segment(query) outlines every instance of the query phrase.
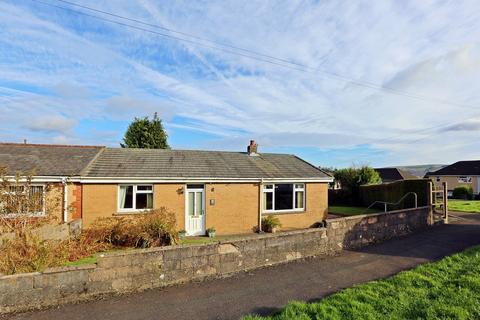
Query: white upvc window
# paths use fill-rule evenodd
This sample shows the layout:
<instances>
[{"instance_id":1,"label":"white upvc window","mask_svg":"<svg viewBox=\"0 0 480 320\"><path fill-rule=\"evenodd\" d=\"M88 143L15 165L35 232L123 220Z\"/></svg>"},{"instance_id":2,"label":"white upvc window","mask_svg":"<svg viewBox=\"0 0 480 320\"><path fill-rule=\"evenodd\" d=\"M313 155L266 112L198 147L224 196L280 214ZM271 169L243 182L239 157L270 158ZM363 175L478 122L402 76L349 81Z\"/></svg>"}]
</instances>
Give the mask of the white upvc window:
<instances>
[{"instance_id":1,"label":"white upvc window","mask_svg":"<svg viewBox=\"0 0 480 320\"><path fill-rule=\"evenodd\" d=\"M472 183L472 177L470 176L459 176L458 178L458 182L461 183Z\"/></svg>"},{"instance_id":2,"label":"white upvc window","mask_svg":"<svg viewBox=\"0 0 480 320\"><path fill-rule=\"evenodd\" d=\"M9 190L6 195L5 200L8 203L0 203L0 210L5 213L10 217L15 217L23 214L27 214L33 216L42 216L46 214L45 203L45 186L38 184L28 186L28 190L22 185L9 186ZM15 210L16 207L19 210Z\"/></svg>"},{"instance_id":3,"label":"white upvc window","mask_svg":"<svg viewBox=\"0 0 480 320\"><path fill-rule=\"evenodd\" d=\"M118 212L124 212L139 211L144 210L153 209L153 185L146 185L142 184L140 185L127 184L123 185L119 185L118 194Z\"/></svg>"},{"instance_id":4,"label":"white upvc window","mask_svg":"<svg viewBox=\"0 0 480 320\"><path fill-rule=\"evenodd\" d=\"M305 211L305 183L282 183L280 184L267 184L263 185L263 211L266 212L297 211Z\"/></svg>"}]
</instances>

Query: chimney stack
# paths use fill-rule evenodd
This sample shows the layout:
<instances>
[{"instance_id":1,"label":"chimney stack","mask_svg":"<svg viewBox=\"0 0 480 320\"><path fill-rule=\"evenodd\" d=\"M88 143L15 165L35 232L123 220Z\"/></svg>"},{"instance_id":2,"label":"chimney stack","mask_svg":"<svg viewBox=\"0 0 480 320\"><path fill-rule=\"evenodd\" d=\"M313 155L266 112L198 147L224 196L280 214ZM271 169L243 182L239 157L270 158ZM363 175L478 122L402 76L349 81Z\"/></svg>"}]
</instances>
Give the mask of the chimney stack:
<instances>
[{"instance_id":1,"label":"chimney stack","mask_svg":"<svg viewBox=\"0 0 480 320\"><path fill-rule=\"evenodd\" d=\"M257 151L258 147L258 145L255 140L250 140L250 144L247 148L247 152L249 154L247 155L254 156L258 155Z\"/></svg>"}]
</instances>

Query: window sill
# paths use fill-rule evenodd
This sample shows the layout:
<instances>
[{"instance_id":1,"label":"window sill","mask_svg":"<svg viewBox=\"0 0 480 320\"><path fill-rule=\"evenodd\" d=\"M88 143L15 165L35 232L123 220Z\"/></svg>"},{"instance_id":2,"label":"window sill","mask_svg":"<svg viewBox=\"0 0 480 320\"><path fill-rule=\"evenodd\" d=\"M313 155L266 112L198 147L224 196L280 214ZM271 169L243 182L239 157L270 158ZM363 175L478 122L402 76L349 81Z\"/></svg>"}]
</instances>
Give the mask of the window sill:
<instances>
[{"instance_id":1,"label":"window sill","mask_svg":"<svg viewBox=\"0 0 480 320\"><path fill-rule=\"evenodd\" d=\"M149 214L151 209L144 209L146 210L141 210L123 211L119 211L113 214L113 216L120 216L137 215L142 215Z\"/></svg>"},{"instance_id":2,"label":"window sill","mask_svg":"<svg viewBox=\"0 0 480 320\"><path fill-rule=\"evenodd\" d=\"M273 211L265 211L261 213L264 215L275 215L292 214L302 214L306 213L306 210L304 209L300 210L291 210Z\"/></svg>"}]
</instances>

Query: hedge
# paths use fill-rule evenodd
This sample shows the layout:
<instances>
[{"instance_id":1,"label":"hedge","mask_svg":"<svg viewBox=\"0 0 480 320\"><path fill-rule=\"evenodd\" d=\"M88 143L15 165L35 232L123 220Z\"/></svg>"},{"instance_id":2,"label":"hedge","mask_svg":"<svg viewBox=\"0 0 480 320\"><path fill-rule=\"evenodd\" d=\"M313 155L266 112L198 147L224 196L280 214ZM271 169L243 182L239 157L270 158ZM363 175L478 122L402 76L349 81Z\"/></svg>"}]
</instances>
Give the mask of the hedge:
<instances>
[{"instance_id":1,"label":"hedge","mask_svg":"<svg viewBox=\"0 0 480 320\"><path fill-rule=\"evenodd\" d=\"M415 192L417 195L417 206L426 206L428 201L428 185L429 179L412 179L410 180L404 180L381 184L360 186L360 197L363 206L368 206L377 201L383 201L393 203L397 202L406 194L410 192ZM414 207L414 195L409 196L397 206L388 205L388 210L395 210ZM375 206L383 209L383 204Z\"/></svg>"}]
</instances>

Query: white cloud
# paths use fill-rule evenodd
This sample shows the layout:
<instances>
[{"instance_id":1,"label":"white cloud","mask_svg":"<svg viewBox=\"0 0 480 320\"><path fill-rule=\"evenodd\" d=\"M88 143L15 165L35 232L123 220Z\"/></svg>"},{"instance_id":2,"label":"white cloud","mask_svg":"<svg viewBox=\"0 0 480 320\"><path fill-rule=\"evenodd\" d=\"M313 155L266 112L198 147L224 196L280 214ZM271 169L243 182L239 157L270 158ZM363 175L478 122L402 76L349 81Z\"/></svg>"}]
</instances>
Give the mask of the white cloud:
<instances>
[{"instance_id":1,"label":"white cloud","mask_svg":"<svg viewBox=\"0 0 480 320\"><path fill-rule=\"evenodd\" d=\"M376 153L368 160L375 164L399 164L423 162L438 158L437 150L442 149L442 163L466 157L476 157L480 142L473 142L470 136L479 126L476 120L480 112L480 92L478 88L480 70L480 48L477 42L480 31L480 23L474 14L478 5L474 0L456 3L438 1L420 2L416 1L350 2L326 1L318 2L290 1L281 5L273 1L252 1L240 4L235 1L209 2L176 1L161 6L142 0L127 2L99 2L91 0L82 4L240 47L300 63L326 72L302 72L183 42L175 41L148 33L63 12L37 4L0 3L0 25L5 35L0 41L0 118L7 125L0 133L0 138L25 137L24 127L35 130L38 138L61 140L63 135L72 141L85 141L91 138L68 129L87 120L124 121L158 112L171 128L187 128L216 135L219 139L204 144L231 148L245 145L245 139L256 137L261 145L276 147L346 148L361 145L384 151L381 160ZM333 73L424 97L420 99L364 87L335 77ZM49 114L63 115L54 122L43 119ZM187 119L188 123L175 123L176 116ZM105 132L117 132L104 127Z\"/></svg>"},{"instance_id":2,"label":"white cloud","mask_svg":"<svg viewBox=\"0 0 480 320\"><path fill-rule=\"evenodd\" d=\"M32 119L30 123L25 126L30 130L51 133L67 133L71 131L75 125L75 121L60 115L54 115L50 116L42 116L35 119Z\"/></svg>"}]
</instances>

